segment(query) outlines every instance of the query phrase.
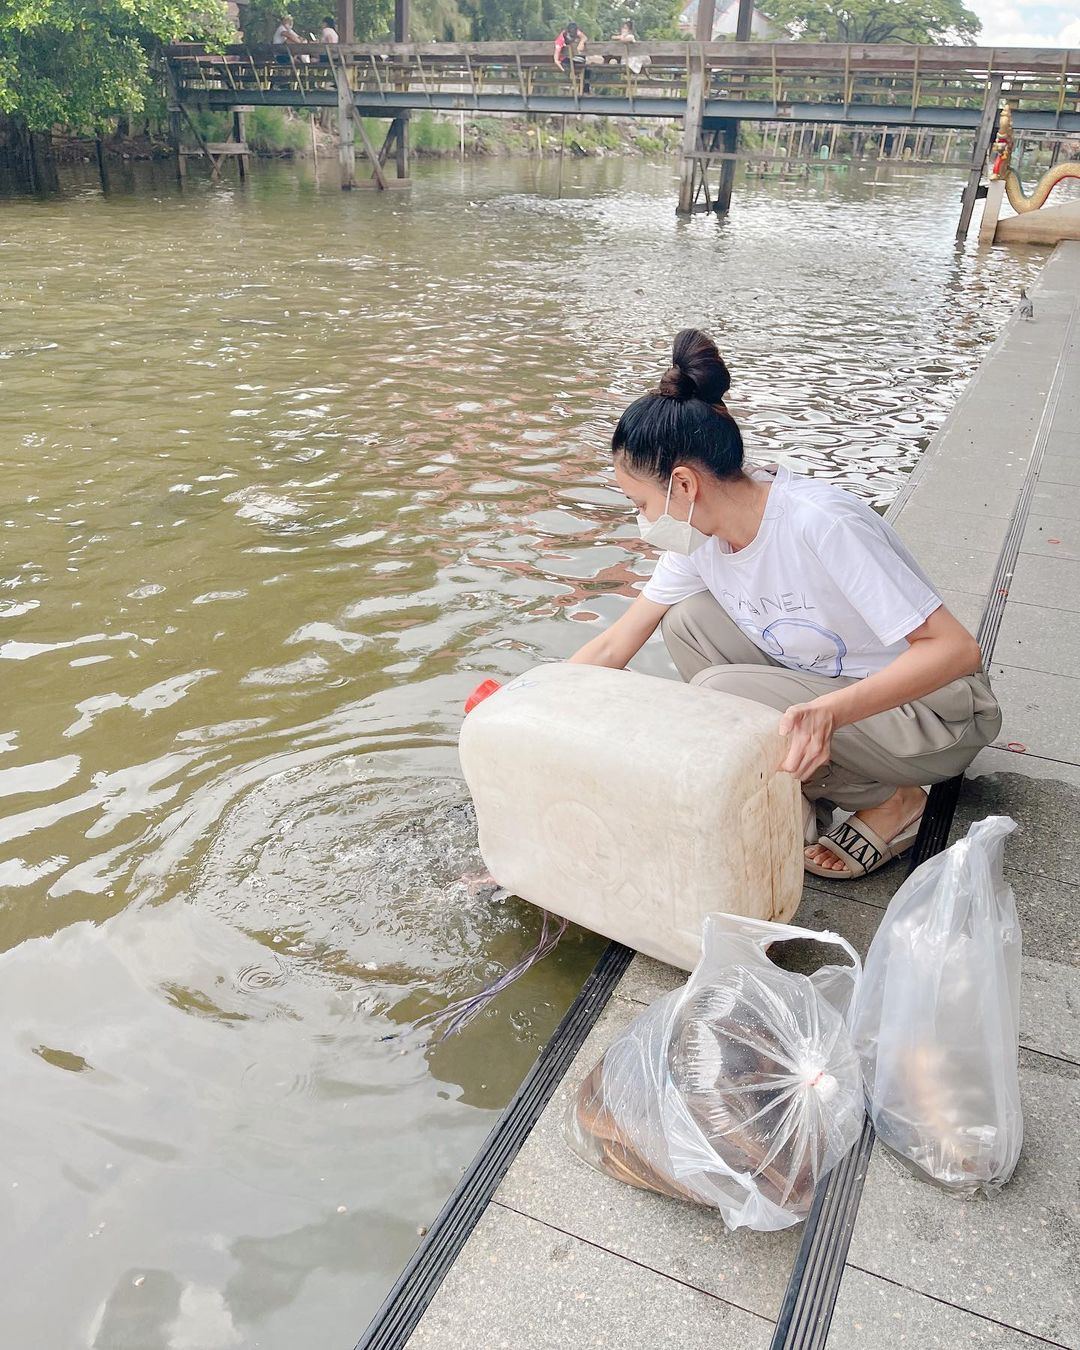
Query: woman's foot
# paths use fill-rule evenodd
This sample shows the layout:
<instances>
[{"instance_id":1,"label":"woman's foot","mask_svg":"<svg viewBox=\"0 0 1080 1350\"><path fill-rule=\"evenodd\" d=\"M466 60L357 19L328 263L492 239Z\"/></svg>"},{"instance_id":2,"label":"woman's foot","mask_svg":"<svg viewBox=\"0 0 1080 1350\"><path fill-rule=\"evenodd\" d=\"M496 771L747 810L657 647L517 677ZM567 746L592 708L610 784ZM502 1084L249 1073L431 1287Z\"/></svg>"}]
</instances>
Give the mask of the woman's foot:
<instances>
[{"instance_id":1,"label":"woman's foot","mask_svg":"<svg viewBox=\"0 0 1080 1350\"><path fill-rule=\"evenodd\" d=\"M854 814L854 821L863 823L881 839L889 843L920 818L926 802L926 793L919 787L902 786L897 789L893 796L879 806L863 809ZM848 871L847 865L837 854L819 843L805 849L805 859L825 870L843 874Z\"/></svg>"}]
</instances>

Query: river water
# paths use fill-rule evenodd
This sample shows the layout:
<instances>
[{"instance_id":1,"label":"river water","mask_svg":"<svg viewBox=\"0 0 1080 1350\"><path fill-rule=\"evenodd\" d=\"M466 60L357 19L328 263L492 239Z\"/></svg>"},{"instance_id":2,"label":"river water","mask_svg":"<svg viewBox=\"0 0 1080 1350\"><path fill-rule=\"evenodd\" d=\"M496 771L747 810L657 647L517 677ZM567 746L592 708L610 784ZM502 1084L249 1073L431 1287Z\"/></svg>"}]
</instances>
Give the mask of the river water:
<instances>
[{"instance_id":1,"label":"river water","mask_svg":"<svg viewBox=\"0 0 1080 1350\"><path fill-rule=\"evenodd\" d=\"M59 198L2 203L0 654L4 696L0 733L0 1055L5 1344L13 1350L205 1350L350 1346L597 958L599 940L576 932L458 1038L430 1047L412 1021L494 978L536 941L538 914L486 886L454 750L462 700L474 683L567 655L618 612L648 559L607 471L606 441L619 410L658 377L679 326L706 325L727 354L751 453L838 478L883 507L895 493L1045 254L953 247L960 181L952 172L891 168L741 184L729 222L675 220L672 163L568 162L560 200L554 165L516 162L421 167L411 194L340 194L331 169L260 165L246 190L192 180L181 198L166 166L143 166L106 199L76 173ZM663 650L649 646L640 667L667 674Z\"/></svg>"}]
</instances>

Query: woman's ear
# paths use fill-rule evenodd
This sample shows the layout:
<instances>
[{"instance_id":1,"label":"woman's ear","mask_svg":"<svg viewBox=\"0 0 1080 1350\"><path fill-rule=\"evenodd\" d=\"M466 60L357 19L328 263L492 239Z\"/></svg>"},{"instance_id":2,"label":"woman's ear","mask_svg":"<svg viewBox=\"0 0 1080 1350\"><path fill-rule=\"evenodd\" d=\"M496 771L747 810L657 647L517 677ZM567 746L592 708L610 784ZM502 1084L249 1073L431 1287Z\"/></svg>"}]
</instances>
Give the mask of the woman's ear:
<instances>
[{"instance_id":1,"label":"woman's ear","mask_svg":"<svg viewBox=\"0 0 1080 1350\"><path fill-rule=\"evenodd\" d=\"M700 493L701 485L699 473L688 466L680 465L675 468L672 473L672 497L681 495L688 500L696 500Z\"/></svg>"}]
</instances>

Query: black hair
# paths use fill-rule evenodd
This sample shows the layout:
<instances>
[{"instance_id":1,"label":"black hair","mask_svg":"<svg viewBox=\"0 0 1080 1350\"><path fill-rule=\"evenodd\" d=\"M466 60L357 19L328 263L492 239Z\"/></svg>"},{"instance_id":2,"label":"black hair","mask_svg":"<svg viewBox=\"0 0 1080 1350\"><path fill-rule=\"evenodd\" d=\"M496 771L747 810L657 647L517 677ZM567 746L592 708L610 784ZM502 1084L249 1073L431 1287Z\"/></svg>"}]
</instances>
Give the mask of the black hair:
<instances>
[{"instance_id":1,"label":"black hair","mask_svg":"<svg viewBox=\"0 0 1080 1350\"><path fill-rule=\"evenodd\" d=\"M576 38L579 34L580 30L576 22L569 22L564 29L564 35L572 39Z\"/></svg>"},{"instance_id":2,"label":"black hair","mask_svg":"<svg viewBox=\"0 0 1080 1350\"><path fill-rule=\"evenodd\" d=\"M324 16L323 21L324 26L333 28L335 24L335 19L330 16Z\"/></svg>"},{"instance_id":3,"label":"black hair","mask_svg":"<svg viewBox=\"0 0 1080 1350\"><path fill-rule=\"evenodd\" d=\"M623 413L612 436L612 450L635 476L667 482L674 468L683 463L706 470L718 479L735 479L742 471L744 451L740 429L722 402L731 384L729 372L714 342L700 330L684 329L675 336L671 366L655 389L635 400Z\"/></svg>"},{"instance_id":4,"label":"black hair","mask_svg":"<svg viewBox=\"0 0 1080 1350\"><path fill-rule=\"evenodd\" d=\"M632 34L634 31L634 21L631 19L623 19L621 22L621 26L627 28Z\"/></svg>"}]
</instances>

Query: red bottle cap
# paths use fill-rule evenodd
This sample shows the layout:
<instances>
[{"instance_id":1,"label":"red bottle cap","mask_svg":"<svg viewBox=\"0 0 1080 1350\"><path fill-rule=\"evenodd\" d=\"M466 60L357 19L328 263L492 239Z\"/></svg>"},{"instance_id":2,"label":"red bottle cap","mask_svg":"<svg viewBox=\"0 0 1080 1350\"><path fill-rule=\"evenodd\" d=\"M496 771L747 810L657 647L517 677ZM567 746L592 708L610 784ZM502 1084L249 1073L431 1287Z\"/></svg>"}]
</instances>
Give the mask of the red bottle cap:
<instances>
[{"instance_id":1,"label":"red bottle cap","mask_svg":"<svg viewBox=\"0 0 1080 1350\"><path fill-rule=\"evenodd\" d=\"M502 687L500 683L492 679L487 679L476 687L465 702L464 708L466 715L470 712L479 704Z\"/></svg>"}]
</instances>

